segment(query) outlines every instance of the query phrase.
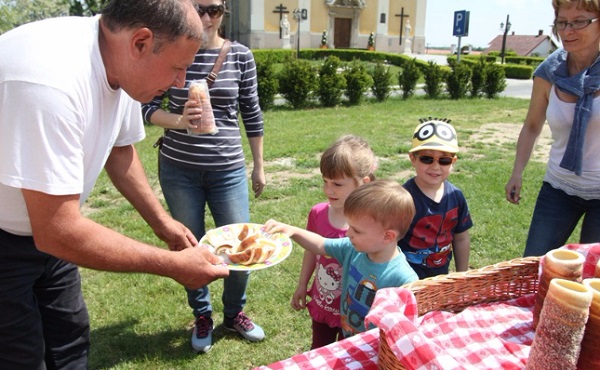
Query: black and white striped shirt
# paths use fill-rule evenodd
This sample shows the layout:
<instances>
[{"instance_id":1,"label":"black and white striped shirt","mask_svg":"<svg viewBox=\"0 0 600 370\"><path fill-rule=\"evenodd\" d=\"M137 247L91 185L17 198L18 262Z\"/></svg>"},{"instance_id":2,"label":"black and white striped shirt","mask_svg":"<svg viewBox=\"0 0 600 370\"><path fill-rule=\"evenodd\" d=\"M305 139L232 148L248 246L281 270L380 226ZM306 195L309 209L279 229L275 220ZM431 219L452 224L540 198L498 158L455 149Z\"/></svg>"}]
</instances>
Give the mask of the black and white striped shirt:
<instances>
[{"instance_id":1,"label":"black and white striped shirt","mask_svg":"<svg viewBox=\"0 0 600 370\"><path fill-rule=\"evenodd\" d=\"M252 52L246 46L233 41L231 47L214 83L209 90L216 124L219 131L216 135L190 135L184 130L166 130L161 151L162 157L182 166L204 171L214 171L233 170L243 167L245 163L238 113L240 113L247 137L263 136L263 118L258 99L256 66ZM170 112L182 114L184 105L188 98L188 87L192 81L206 78L216 61L220 49L198 50L193 64L187 70L185 88L172 87L167 93L169 100L168 108ZM159 108L165 96L156 96L151 102L142 106L143 118L150 123L150 117Z\"/></svg>"}]
</instances>

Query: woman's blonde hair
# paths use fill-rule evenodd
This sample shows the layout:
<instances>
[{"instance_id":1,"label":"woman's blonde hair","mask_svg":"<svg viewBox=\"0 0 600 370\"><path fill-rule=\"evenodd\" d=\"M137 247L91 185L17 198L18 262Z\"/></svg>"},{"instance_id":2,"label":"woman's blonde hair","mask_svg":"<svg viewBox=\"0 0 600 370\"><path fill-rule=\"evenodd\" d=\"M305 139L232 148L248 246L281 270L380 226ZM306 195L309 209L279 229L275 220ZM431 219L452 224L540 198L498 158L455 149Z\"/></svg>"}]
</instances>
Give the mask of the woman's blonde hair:
<instances>
[{"instance_id":1,"label":"woman's blonde hair","mask_svg":"<svg viewBox=\"0 0 600 370\"><path fill-rule=\"evenodd\" d=\"M572 3L577 3L577 9L583 10L594 13L600 17L600 0L552 0L552 5L554 9L555 19L558 17L559 10L562 6L569 5ZM559 37L557 28L552 26L552 31L554 36Z\"/></svg>"},{"instance_id":2,"label":"woman's blonde hair","mask_svg":"<svg viewBox=\"0 0 600 370\"><path fill-rule=\"evenodd\" d=\"M322 176L331 179L336 179L346 177L353 178L357 185L361 185L365 177L369 177L373 181L375 178L374 172L377 166L377 160L375 155L366 141L360 137L352 135L344 135L337 140L322 154L320 162L320 169Z\"/></svg>"},{"instance_id":3,"label":"woman's blonde hair","mask_svg":"<svg viewBox=\"0 0 600 370\"><path fill-rule=\"evenodd\" d=\"M376 180L361 186L352 191L344 203L344 215L348 218L364 216L370 217L386 229L392 229L398 231L398 240L402 238L407 232L414 217L416 212L412 196L406 189L396 181L388 180Z\"/></svg>"}]
</instances>

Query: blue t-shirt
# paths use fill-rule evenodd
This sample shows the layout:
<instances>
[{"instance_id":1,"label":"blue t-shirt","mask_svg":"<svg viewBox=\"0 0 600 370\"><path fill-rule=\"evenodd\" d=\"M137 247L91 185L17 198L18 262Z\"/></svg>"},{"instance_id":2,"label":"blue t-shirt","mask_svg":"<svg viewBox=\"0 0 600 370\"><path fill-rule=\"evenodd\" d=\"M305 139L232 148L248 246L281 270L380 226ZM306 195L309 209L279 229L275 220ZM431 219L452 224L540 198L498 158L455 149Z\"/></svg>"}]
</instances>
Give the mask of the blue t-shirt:
<instances>
[{"instance_id":1,"label":"blue t-shirt","mask_svg":"<svg viewBox=\"0 0 600 370\"><path fill-rule=\"evenodd\" d=\"M398 243L410 264L418 265L424 269L436 269L443 267L447 268L452 257L452 243L454 234L466 231L473 225L466 200L462 192L455 186L448 181L444 181L444 194L439 204L427 196L419 189L413 177L402 185L412 195L416 210L416 214L406 235Z\"/></svg>"},{"instance_id":2,"label":"blue t-shirt","mask_svg":"<svg viewBox=\"0 0 600 370\"><path fill-rule=\"evenodd\" d=\"M400 286L418 280L418 276L407 262L405 256L401 253L396 257L385 263L375 263L369 260L367 254L356 251L349 238L345 237L337 239L326 239L324 246L326 253L337 259L342 266L342 288L340 313L342 329L345 337L366 331L364 320L373 302L377 289Z\"/></svg>"}]
</instances>

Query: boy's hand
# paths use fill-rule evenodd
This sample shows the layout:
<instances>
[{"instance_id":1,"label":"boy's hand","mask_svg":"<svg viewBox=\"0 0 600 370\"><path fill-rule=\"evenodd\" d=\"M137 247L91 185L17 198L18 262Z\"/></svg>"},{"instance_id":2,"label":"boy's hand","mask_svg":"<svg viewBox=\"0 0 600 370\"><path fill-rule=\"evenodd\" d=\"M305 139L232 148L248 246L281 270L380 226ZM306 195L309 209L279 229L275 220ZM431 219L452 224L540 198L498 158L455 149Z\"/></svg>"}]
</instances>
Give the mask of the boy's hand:
<instances>
[{"instance_id":1,"label":"boy's hand","mask_svg":"<svg viewBox=\"0 0 600 370\"><path fill-rule=\"evenodd\" d=\"M293 233L293 227L290 225L276 221L277 220L270 219L265 223L263 227L263 231L264 231L271 234L279 232L291 237Z\"/></svg>"},{"instance_id":2,"label":"boy's hand","mask_svg":"<svg viewBox=\"0 0 600 370\"><path fill-rule=\"evenodd\" d=\"M286 235L292 239L293 241L306 250L313 253L321 255L325 255L324 244L325 238L320 235L310 231L290 225L279 222L272 219L265 223L262 229L264 232L272 234L277 233L281 233Z\"/></svg>"}]
</instances>

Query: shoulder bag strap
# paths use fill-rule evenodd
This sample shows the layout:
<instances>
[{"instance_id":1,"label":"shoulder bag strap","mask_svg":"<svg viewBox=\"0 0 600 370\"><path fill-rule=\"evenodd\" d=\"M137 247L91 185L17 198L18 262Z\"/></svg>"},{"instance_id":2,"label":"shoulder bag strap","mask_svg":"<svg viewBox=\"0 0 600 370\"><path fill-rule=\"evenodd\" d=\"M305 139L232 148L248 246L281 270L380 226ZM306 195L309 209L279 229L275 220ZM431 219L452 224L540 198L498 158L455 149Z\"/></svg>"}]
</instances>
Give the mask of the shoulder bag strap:
<instances>
[{"instance_id":1,"label":"shoulder bag strap","mask_svg":"<svg viewBox=\"0 0 600 370\"><path fill-rule=\"evenodd\" d=\"M231 46L231 40L225 39L219 54L215 63L211 71L207 77L207 84L210 88L214 82L217 78L222 65L224 61Z\"/></svg>"}]
</instances>

